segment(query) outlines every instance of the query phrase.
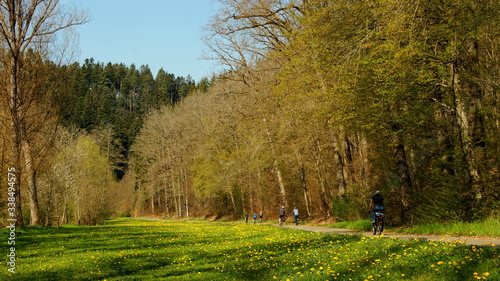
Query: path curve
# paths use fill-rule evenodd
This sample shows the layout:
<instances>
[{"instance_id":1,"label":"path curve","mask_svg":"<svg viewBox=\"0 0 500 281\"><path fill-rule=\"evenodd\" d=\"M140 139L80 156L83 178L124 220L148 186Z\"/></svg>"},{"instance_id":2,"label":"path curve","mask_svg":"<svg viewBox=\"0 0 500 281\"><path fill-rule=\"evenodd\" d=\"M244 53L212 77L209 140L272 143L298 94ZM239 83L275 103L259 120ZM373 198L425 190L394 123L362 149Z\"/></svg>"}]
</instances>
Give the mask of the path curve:
<instances>
[{"instance_id":1,"label":"path curve","mask_svg":"<svg viewBox=\"0 0 500 281\"><path fill-rule=\"evenodd\" d=\"M500 248L500 238L480 237L459 236L431 235L404 234L400 233L385 233L384 231L383 236L386 237L396 237L405 240L420 239L424 240L433 241L453 243L462 243L467 245L488 246L493 247ZM304 225L292 225L286 224L282 227L293 229L298 229L306 231L317 232L329 233L344 234L353 235L374 236L372 232L356 231L347 229L316 226ZM277 223L273 225L278 226Z\"/></svg>"}]
</instances>

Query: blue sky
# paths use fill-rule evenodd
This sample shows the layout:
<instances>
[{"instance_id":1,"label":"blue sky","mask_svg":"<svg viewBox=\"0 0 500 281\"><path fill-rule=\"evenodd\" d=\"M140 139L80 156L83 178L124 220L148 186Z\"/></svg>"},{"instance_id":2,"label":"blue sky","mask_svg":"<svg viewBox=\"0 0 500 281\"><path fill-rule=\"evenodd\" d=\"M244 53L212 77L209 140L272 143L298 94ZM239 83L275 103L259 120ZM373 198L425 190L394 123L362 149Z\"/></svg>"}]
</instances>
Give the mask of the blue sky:
<instances>
[{"instance_id":1,"label":"blue sky","mask_svg":"<svg viewBox=\"0 0 500 281\"><path fill-rule=\"evenodd\" d=\"M215 65L213 61L202 60L204 45L200 38L202 34L202 28L216 12L216 4L211 0L61 0L60 4L75 6L88 11L92 19L89 23L76 27L79 37L79 45L80 57L76 59L81 63L87 58L94 58L96 62L134 64L138 68L142 65L148 65L155 76L160 68L177 76L187 77L189 74L196 81L216 71Z\"/></svg>"}]
</instances>

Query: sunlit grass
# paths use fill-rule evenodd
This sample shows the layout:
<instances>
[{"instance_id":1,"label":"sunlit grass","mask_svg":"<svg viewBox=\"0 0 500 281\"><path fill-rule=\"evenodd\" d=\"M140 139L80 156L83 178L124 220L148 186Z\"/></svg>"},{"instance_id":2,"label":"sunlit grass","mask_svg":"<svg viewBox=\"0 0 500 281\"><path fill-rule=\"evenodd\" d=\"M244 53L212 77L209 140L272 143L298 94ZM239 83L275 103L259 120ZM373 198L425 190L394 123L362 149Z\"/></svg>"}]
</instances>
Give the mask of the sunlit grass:
<instances>
[{"instance_id":1,"label":"sunlit grass","mask_svg":"<svg viewBox=\"0 0 500 281\"><path fill-rule=\"evenodd\" d=\"M421 225L417 225L410 228L404 229L396 229L391 231L404 233L423 234L433 234L454 235L477 236L500 237L500 218L490 218L483 221L467 223L468 222L458 222L446 224L440 223L434 223Z\"/></svg>"},{"instance_id":2,"label":"sunlit grass","mask_svg":"<svg viewBox=\"0 0 500 281\"><path fill-rule=\"evenodd\" d=\"M496 280L500 278L498 253L500 249L491 247L479 247L423 241L403 241L391 238L322 234L272 226L235 223L217 223L186 221L146 221L131 219L117 219L97 227L73 226L54 229L42 228L26 228L18 231L16 241L18 261L16 274L9 275L6 267L0 274L0 280L351 280ZM1 236L5 241L8 233L2 229ZM6 246L1 255L6 256Z\"/></svg>"},{"instance_id":3,"label":"sunlit grass","mask_svg":"<svg viewBox=\"0 0 500 281\"><path fill-rule=\"evenodd\" d=\"M366 220L348 221L342 222L338 222L333 224L323 225L327 227L340 228L344 228L359 231L370 231L372 226L371 221L367 219Z\"/></svg>"}]
</instances>

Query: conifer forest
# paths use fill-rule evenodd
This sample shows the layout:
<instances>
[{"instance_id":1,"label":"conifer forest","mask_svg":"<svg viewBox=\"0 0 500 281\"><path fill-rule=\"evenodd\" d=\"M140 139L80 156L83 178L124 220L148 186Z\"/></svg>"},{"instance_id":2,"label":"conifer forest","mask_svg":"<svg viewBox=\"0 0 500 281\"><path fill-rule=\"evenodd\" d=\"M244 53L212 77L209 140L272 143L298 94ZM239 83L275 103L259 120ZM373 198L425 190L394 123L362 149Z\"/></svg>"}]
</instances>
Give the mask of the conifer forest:
<instances>
[{"instance_id":1,"label":"conifer forest","mask_svg":"<svg viewBox=\"0 0 500 281\"><path fill-rule=\"evenodd\" d=\"M471 221L500 216L500 8L497 0L337 0L217 0L219 9L202 31L208 57L224 66L224 71L198 81L168 73L168 65L153 74L149 67L95 61L91 57L80 63L56 59L56 36L68 28L88 22L89 16L82 11L57 9L59 1L2 0L0 6L0 182L3 191L0 195L0 223L5 226L11 212L18 213L17 222L22 225L100 224L104 219L119 216L153 216L177 218L243 219L244 214L263 211L267 219L276 219L278 206L298 207L303 217L341 221L367 218L370 198L377 189L384 195L389 224L397 226L429 222Z\"/></svg>"}]
</instances>

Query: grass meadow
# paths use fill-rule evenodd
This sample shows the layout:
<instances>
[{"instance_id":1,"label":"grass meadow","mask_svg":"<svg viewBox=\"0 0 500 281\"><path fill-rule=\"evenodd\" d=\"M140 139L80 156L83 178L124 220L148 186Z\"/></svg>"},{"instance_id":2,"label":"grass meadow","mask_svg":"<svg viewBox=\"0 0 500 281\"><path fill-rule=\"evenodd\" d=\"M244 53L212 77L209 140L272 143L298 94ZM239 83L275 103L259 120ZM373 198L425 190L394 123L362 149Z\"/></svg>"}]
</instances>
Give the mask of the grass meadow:
<instances>
[{"instance_id":1,"label":"grass meadow","mask_svg":"<svg viewBox=\"0 0 500 281\"><path fill-rule=\"evenodd\" d=\"M29 227L16 230L16 273L9 273L4 261L0 276L0 280L362 280L500 280L500 270L499 247L479 247L417 240L405 241L393 238L322 234L258 224L226 223L191 221L152 221L124 218L107 221L103 226L65 226L57 228ZM2 257L7 261L8 246L6 241L2 249ZM9 233L5 229L0 232L0 238L7 241Z\"/></svg>"}]
</instances>

